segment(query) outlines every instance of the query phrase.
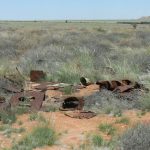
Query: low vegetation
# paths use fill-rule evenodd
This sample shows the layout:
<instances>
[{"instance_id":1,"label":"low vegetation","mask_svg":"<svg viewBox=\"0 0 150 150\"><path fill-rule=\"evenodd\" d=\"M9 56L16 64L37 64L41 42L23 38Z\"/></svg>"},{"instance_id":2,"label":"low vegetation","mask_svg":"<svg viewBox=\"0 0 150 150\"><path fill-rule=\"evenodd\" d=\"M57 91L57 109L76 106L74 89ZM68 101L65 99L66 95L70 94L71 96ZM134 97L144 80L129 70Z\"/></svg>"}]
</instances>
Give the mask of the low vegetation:
<instances>
[{"instance_id":1,"label":"low vegetation","mask_svg":"<svg viewBox=\"0 0 150 150\"><path fill-rule=\"evenodd\" d=\"M114 123L119 124L123 124L128 125L130 122L129 118L125 117L123 117L121 118L115 121L117 122Z\"/></svg>"},{"instance_id":2,"label":"low vegetation","mask_svg":"<svg viewBox=\"0 0 150 150\"><path fill-rule=\"evenodd\" d=\"M119 142L120 142L119 147L121 147L122 150L149 150L150 146L150 125L140 124L139 124L125 132L119 139L120 139Z\"/></svg>"},{"instance_id":3,"label":"low vegetation","mask_svg":"<svg viewBox=\"0 0 150 150\"><path fill-rule=\"evenodd\" d=\"M55 131L53 129L46 126L41 126L36 128L29 134L24 138L12 147L12 150L30 150L40 147L47 146L51 146L55 143L56 137Z\"/></svg>"},{"instance_id":4,"label":"low vegetation","mask_svg":"<svg viewBox=\"0 0 150 150\"><path fill-rule=\"evenodd\" d=\"M116 130L115 126L114 128L112 124L104 123L99 125L99 130L104 133L108 135L114 135L116 131Z\"/></svg>"}]
</instances>

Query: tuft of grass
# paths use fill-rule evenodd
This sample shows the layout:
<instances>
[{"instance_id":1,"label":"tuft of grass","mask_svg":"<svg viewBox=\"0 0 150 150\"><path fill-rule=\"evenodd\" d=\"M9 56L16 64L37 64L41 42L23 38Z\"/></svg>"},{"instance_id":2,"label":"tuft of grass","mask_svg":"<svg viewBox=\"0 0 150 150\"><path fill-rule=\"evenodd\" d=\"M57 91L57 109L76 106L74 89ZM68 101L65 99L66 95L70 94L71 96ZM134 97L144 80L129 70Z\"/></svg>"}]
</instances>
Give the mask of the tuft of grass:
<instances>
[{"instance_id":1,"label":"tuft of grass","mask_svg":"<svg viewBox=\"0 0 150 150\"><path fill-rule=\"evenodd\" d=\"M117 119L115 123L118 124L123 124L128 125L130 122L129 118L125 117L122 118L118 120Z\"/></svg>"},{"instance_id":2,"label":"tuft of grass","mask_svg":"<svg viewBox=\"0 0 150 150\"><path fill-rule=\"evenodd\" d=\"M16 114L13 112L7 112L4 111L0 112L0 120L5 124L11 124L15 122L16 122Z\"/></svg>"},{"instance_id":3,"label":"tuft of grass","mask_svg":"<svg viewBox=\"0 0 150 150\"><path fill-rule=\"evenodd\" d=\"M17 143L18 144L13 145L12 150L31 150L36 148L45 146L48 145L46 146L51 146L55 143L56 139L56 135L54 130L53 129L46 126L42 126L44 127L38 127L34 129L31 133L32 134L27 135L26 137Z\"/></svg>"},{"instance_id":4,"label":"tuft of grass","mask_svg":"<svg viewBox=\"0 0 150 150\"><path fill-rule=\"evenodd\" d=\"M113 136L116 131L116 127L115 129L112 124L104 123L99 125L99 130L104 133L108 135L109 135Z\"/></svg>"},{"instance_id":5,"label":"tuft of grass","mask_svg":"<svg viewBox=\"0 0 150 150\"><path fill-rule=\"evenodd\" d=\"M22 128L14 128L10 126L12 125L6 124L8 125L4 125L0 127L0 131L3 135L7 137L12 137L10 136L14 133L20 133L25 132L25 128L20 127Z\"/></svg>"},{"instance_id":6,"label":"tuft of grass","mask_svg":"<svg viewBox=\"0 0 150 150\"><path fill-rule=\"evenodd\" d=\"M31 115L30 113L29 120L31 121L35 121L35 120L46 123L47 122L45 118L42 114L36 113L32 113Z\"/></svg>"},{"instance_id":7,"label":"tuft of grass","mask_svg":"<svg viewBox=\"0 0 150 150\"><path fill-rule=\"evenodd\" d=\"M63 93L67 95L68 95L72 94L73 90L72 86L66 86L65 88L64 86Z\"/></svg>"},{"instance_id":8,"label":"tuft of grass","mask_svg":"<svg viewBox=\"0 0 150 150\"><path fill-rule=\"evenodd\" d=\"M140 106L142 110L142 111L146 112L144 111L150 111L150 94L146 94L142 99L140 102Z\"/></svg>"},{"instance_id":9,"label":"tuft of grass","mask_svg":"<svg viewBox=\"0 0 150 150\"><path fill-rule=\"evenodd\" d=\"M121 109L117 109L116 107L116 111L115 109L113 113L114 117L121 117L122 115L122 110Z\"/></svg>"},{"instance_id":10,"label":"tuft of grass","mask_svg":"<svg viewBox=\"0 0 150 150\"><path fill-rule=\"evenodd\" d=\"M94 145L95 146L99 147L103 146L104 142L103 138L99 135L95 135L92 137L92 141Z\"/></svg>"}]
</instances>

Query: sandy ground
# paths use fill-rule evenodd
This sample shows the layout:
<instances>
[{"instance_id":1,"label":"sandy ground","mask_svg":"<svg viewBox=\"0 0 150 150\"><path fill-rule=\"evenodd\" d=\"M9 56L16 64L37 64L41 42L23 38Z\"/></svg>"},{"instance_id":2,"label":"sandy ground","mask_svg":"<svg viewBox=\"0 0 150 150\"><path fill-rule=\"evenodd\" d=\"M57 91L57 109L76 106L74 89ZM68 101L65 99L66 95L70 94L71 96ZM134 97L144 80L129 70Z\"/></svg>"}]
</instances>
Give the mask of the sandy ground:
<instances>
[{"instance_id":1,"label":"sandy ground","mask_svg":"<svg viewBox=\"0 0 150 150\"><path fill-rule=\"evenodd\" d=\"M35 150L68 150L72 148L76 148L80 145L85 143L87 134L93 135L91 134L100 134L104 137L103 138L107 140L111 139L111 136L105 135L107 134L102 133L98 130L98 126L102 123L111 123L117 129L117 133L115 134L120 134L130 127L139 122L149 123L150 121L150 113L148 113L144 115L139 117L138 112L136 111L127 111L122 114L130 119L130 121L129 125L120 124L116 124L115 121L120 118L108 115L102 114L96 116L96 117L89 119L79 119L71 118L65 115L64 116L64 112L37 112L43 115L46 119L46 120L50 122L50 126L52 126L55 130L58 135L58 139L55 145L51 147L48 147L38 148ZM10 148L15 141L17 142L29 133L36 127L40 125L42 123L39 121L30 121L29 118L30 114L23 114L25 115L18 116L17 121L11 126L14 128L21 128L21 127L26 129L26 132L20 133L18 134L12 133L11 137L7 137L0 133L0 150L3 150L3 148ZM98 91L99 87L96 85L91 85L73 94L75 96L86 96ZM55 97L61 97L64 95L59 91L49 90L45 92L49 99L50 98ZM20 126L18 122L23 122ZM0 122L0 126L2 125Z\"/></svg>"},{"instance_id":2,"label":"sandy ground","mask_svg":"<svg viewBox=\"0 0 150 150\"><path fill-rule=\"evenodd\" d=\"M149 123L150 121L150 112L145 115L140 117L138 116L136 111L128 111L123 114L130 119L130 121L129 125L120 124L116 124L115 122L118 118L119 117L114 117L107 115L99 115L93 118L89 119L76 119L65 116L62 112L54 112L48 113L40 112L46 119L50 121L50 125L53 126L59 136L58 135L58 140L54 146L50 147L37 148L36 150L68 150L72 148L70 147L76 147L84 143L85 141L85 137L89 134L100 133L100 131L98 131L98 126L102 123L110 123L114 125L117 129L117 133L120 134L128 128L139 122ZM22 127L26 129L26 132L21 134L12 134L11 138L8 138L1 134L0 135L0 148L9 148L14 143L14 139L16 142L32 131L33 127L34 128L41 124L40 123L39 121L31 121L29 120L29 116L30 115L26 114L25 115L19 116L17 122L11 126L15 127L13 128L18 128ZM110 139L111 137L102 133L101 134L105 140ZM20 121L24 124L18 125L18 121Z\"/></svg>"}]
</instances>

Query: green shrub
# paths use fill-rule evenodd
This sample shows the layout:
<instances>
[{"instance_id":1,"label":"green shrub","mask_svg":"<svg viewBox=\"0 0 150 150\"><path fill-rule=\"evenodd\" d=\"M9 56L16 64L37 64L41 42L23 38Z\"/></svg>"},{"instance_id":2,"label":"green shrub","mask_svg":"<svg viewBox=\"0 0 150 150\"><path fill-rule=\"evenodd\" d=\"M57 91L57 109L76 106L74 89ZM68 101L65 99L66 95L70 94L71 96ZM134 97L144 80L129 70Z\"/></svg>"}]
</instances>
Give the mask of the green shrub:
<instances>
[{"instance_id":1,"label":"green shrub","mask_svg":"<svg viewBox=\"0 0 150 150\"><path fill-rule=\"evenodd\" d=\"M16 114L13 112L9 112L4 111L0 112L0 120L5 124L10 124L15 122L16 120Z\"/></svg>"},{"instance_id":2,"label":"green shrub","mask_svg":"<svg viewBox=\"0 0 150 150\"><path fill-rule=\"evenodd\" d=\"M55 132L54 130L50 128L45 126L46 127L38 127L33 130L31 134L27 135L27 137L26 137L12 147L12 150L32 150L38 147L42 147L48 145L48 146L52 146L55 142L56 138Z\"/></svg>"},{"instance_id":3,"label":"green shrub","mask_svg":"<svg viewBox=\"0 0 150 150\"><path fill-rule=\"evenodd\" d=\"M150 111L150 94L146 94L142 99L141 101L140 99L140 108L144 111Z\"/></svg>"},{"instance_id":4,"label":"green shrub","mask_svg":"<svg viewBox=\"0 0 150 150\"><path fill-rule=\"evenodd\" d=\"M114 128L112 124L104 123L99 125L99 130L102 132L107 134L108 135L114 135L114 134L116 130L116 128Z\"/></svg>"},{"instance_id":5,"label":"green shrub","mask_svg":"<svg viewBox=\"0 0 150 150\"><path fill-rule=\"evenodd\" d=\"M73 87L71 86L66 86L65 88L64 86L63 93L67 95L68 95L72 93L73 91Z\"/></svg>"},{"instance_id":6,"label":"green shrub","mask_svg":"<svg viewBox=\"0 0 150 150\"><path fill-rule=\"evenodd\" d=\"M37 120L38 121L46 123L46 119L45 118L42 114L36 113L32 113L31 115L30 113L29 120L32 121Z\"/></svg>"},{"instance_id":7,"label":"green shrub","mask_svg":"<svg viewBox=\"0 0 150 150\"><path fill-rule=\"evenodd\" d=\"M119 139L119 147L123 150L149 150L150 148L150 125L140 124L139 124L125 132Z\"/></svg>"},{"instance_id":8,"label":"green shrub","mask_svg":"<svg viewBox=\"0 0 150 150\"><path fill-rule=\"evenodd\" d=\"M101 147L103 145L104 141L102 137L98 135L94 135L92 139L92 141L94 145L94 146Z\"/></svg>"},{"instance_id":9,"label":"green shrub","mask_svg":"<svg viewBox=\"0 0 150 150\"><path fill-rule=\"evenodd\" d=\"M22 128L13 128L11 125L7 124L8 125L4 125L0 127L0 132L4 135L8 137L11 137L11 134L14 133L21 133L25 131L25 128L20 127Z\"/></svg>"},{"instance_id":10,"label":"green shrub","mask_svg":"<svg viewBox=\"0 0 150 150\"><path fill-rule=\"evenodd\" d=\"M125 124L128 125L130 121L129 118L125 117L122 118L118 120L117 119L115 123Z\"/></svg>"}]
</instances>

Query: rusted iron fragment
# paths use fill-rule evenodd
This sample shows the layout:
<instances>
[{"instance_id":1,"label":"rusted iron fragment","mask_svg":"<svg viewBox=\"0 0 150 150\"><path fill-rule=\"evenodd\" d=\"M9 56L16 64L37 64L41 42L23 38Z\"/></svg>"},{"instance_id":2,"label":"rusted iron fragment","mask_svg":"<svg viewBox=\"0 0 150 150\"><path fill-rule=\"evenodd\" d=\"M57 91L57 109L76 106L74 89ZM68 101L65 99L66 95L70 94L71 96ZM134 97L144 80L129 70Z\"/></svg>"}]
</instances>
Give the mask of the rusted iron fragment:
<instances>
[{"instance_id":1,"label":"rusted iron fragment","mask_svg":"<svg viewBox=\"0 0 150 150\"><path fill-rule=\"evenodd\" d=\"M92 84L88 78L82 77L80 79L81 84L85 86L91 85Z\"/></svg>"},{"instance_id":2,"label":"rusted iron fragment","mask_svg":"<svg viewBox=\"0 0 150 150\"><path fill-rule=\"evenodd\" d=\"M88 119L92 118L96 116L96 113L89 111L78 111L80 112L73 111L75 112L71 112L65 113L65 115L71 117L71 118L84 119Z\"/></svg>"},{"instance_id":3,"label":"rusted iron fragment","mask_svg":"<svg viewBox=\"0 0 150 150\"><path fill-rule=\"evenodd\" d=\"M77 110L82 110L84 105L84 102L83 97L68 97L64 99L61 108L60 106L60 110L64 111Z\"/></svg>"},{"instance_id":4,"label":"rusted iron fragment","mask_svg":"<svg viewBox=\"0 0 150 150\"><path fill-rule=\"evenodd\" d=\"M111 85L109 81L97 81L96 84L99 85L100 90L101 89L105 89L110 90L111 89Z\"/></svg>"},{"instance_id":5,"label":"rusted iron fragment","mask_svg":"<svg viewBox=\"0 0 150 150\"><path fill-rule=\"evenodd\" d=\"M27 91L25 92L17 93L12 96L10 102L11 102L11 106L15 106L14 107L19 105L22 106L26 106L31 108L31 110L40 110L40 109L42 106L42 104L45 98L45 94L44 92L34 91Z\"/></svg>"},{"instance_id":6,"label":"rusted iron fragment","mask_svg":"<svg viewBox=\"0 0 150 150\"><path fill-rule=\"evenodd\" d=\"M42 80L46 77L46 73L42 72L44 71L35 70L31 70L30 73L30 80L33 82L37 82Z\"/></svg>"},{"instance_id":7,"label":"rusted iron fragment","mask_svg":"<svg viewBox=\"0 0 150 150\"><path fill-rule=\"evenodd\" d=\"M132 85L125 85L123 86L119 86L113 91L116 92L121 92L119 93L130 92L133 88L134 90L134 86Z\"/></svg>"},{"instance_id":8,"label":"rusted iron fragment","mask_svg":"<svg viewBox=\"0 0 150 150\"><path fill-rule=\"evenodd\" d=\"M97 81L96 84L100 86L100 89L106 89L112 91L117 88L117 87L122 85L122 83L121 82L116 80L111 80L113 81Z\"/></svg>"},{"instance_id":9,"label":"rusted iron fragment","mask_svg":"<svg viewBox=\"0 0 150 150\"><path fill-rule=\"evenodd\" d=\"M40 83L40 85L34 87L35 89L43 91L50 90L58 90L60 88L57 86L51 86L54 84L46 83Z\"/></svg>"},{"instance_id":10,"label":"rusted iron fragment","mask_svg":"<svg viewBox=\"0 0 150 150\"><path fill-rule=\"evenodd\" d=\"M133 82L127 79L126 79L119 81L115 80L109 81L97 81L96 84L99 85L99 89L102 90L100 89L105 89L116 92L117 91L121 92L120 93L132 91L130 90L135 89L143 89L144 86L143 85L138 83L138 82L133 83Z\"/></svg>"},{"instance_id":11,"label":"rusted iron fragment","mask_svg":"<svg viewBox=\"0 0 150 150\"><path fill-rule=\"evenodd\" d=\"M133 84L131 80L125 79L121 80L122 83L126 85L130 85Z\"/></svg>"}]
</instances>

